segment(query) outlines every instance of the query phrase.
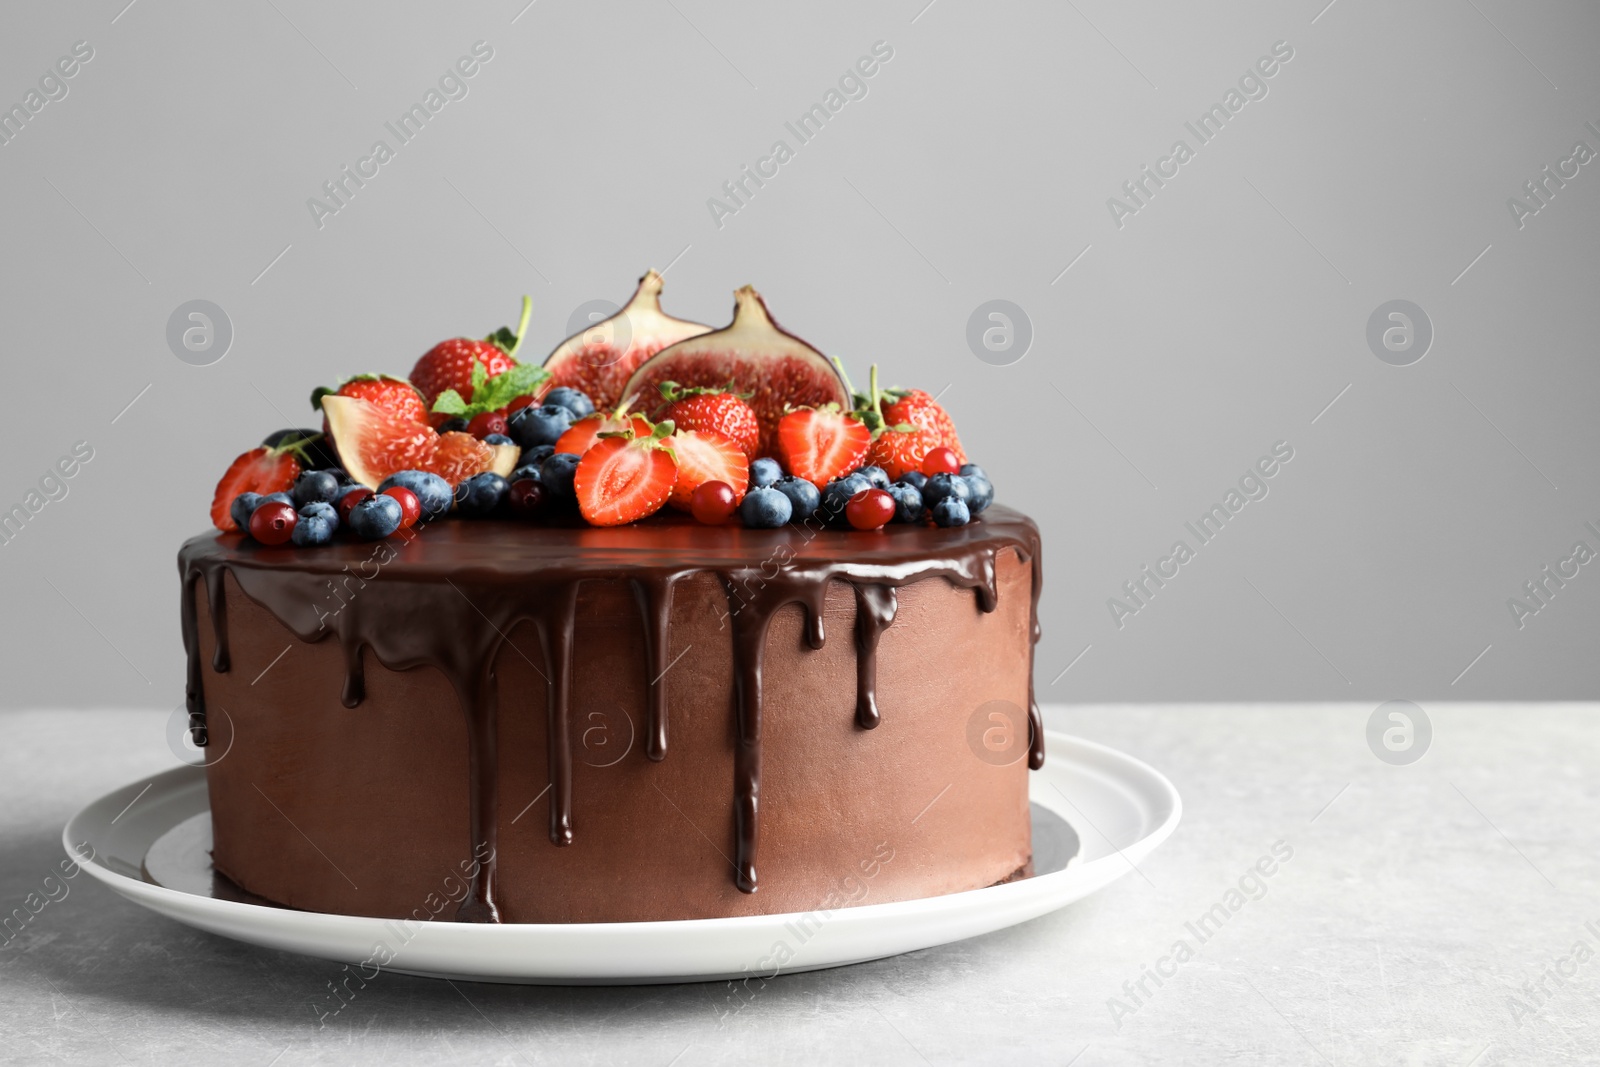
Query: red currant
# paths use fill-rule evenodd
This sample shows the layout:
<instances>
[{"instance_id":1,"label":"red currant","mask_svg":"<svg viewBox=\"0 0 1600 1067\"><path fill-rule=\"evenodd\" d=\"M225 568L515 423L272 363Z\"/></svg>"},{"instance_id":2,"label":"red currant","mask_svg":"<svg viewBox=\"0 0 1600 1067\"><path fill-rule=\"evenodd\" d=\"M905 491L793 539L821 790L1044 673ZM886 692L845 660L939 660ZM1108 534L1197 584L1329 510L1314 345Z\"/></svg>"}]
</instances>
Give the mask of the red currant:
<instances>
[{"instance_id":1,"label":"red currant","mask_svg":"<svg viewBox=\"0 0 1600 1067\"><path fill-rule=\"evenodd\" d=\"M371 489L359 486L345 491L338 501L337 508L341 524L348 524L351 510L362 501L374 495Z\"/></svg>"},{"instance_id":2,"label":"red currant","mask_svg":"<svg viewBox=\"0 0 1600 1067\"><path fill-rule=\"evenodd\" d=\"M498 412L491 411L482 413L473 417L468 424L467 432L480 440L491 434L506 434L508 429L506 418Z\"/></svg>"},{"instance_id":3,"label":"red currant","mask_svg":"<svg viewBox=\"0 0 1600 1067\"><path fill-rule=\"evenodd\" d=\"M889 493L877 488L869 488L860 491L851 497L845 508L846 518L853 527L860 530L877 530L893 519L896 508L895 501Z\"/></svg>"},{"instance_id":4,"label":"red currant","mask_svg":"<svg viewBox=\"0 0 1600 1067\"><path fill-rule=\"evenodd\" d=\"M955 474L959 472L960 464L958 456L951 448L944 446L939 446L926 453L922 465L922 473L930 477L939 473Z\"/></svg>"},{"instance_id":5,"label":"red currant","mask_svg":"<svg viewBox=\"0 0 1600 1067\"><path fill-rule=\"evenodd\" d=\"M250 518L249 531L252 538L265 545L280 545L289 542L298 519L296 511L292 505L278 501L273 501L257 507Z\"/></svg>"},{"instance_id":6,"label":"red currant","mask_svg":"<svg viewBox=\"0 0 1600 1067\"><path fill-rule=\"evenodd\" d=\"M736 506L736 497L732 487L723 481L713 480L703 483L695 488L690 496L691 512L696 519L703 524L714 525L724 523L733 513Z\"/></svg>"},{"instance_id":7,"label":"red currant","mask_svg":"<svg viewBox=\"0 0 1600 1067\"><path fill-rule=\"evenodd\" d=\"M402 509L401 528L409 529L417 522L421 515L421 507L420 500L413 491L402 486L392 486L385 490L383 495L391 497L399 503Z\"/></svg>"},{"instance_id":8,"label":"red currant","mask_svg":"<svg viewBox=\"0 0 1600 1067\"><path fill-rule=\"evenodd\" d=\"M548 499L548 494L541 483L531 478L521 478L511 484L509 491L509 500L512 511L519 516L525 518L534 518L542 512Z\"/></svg>"}]
</instances>

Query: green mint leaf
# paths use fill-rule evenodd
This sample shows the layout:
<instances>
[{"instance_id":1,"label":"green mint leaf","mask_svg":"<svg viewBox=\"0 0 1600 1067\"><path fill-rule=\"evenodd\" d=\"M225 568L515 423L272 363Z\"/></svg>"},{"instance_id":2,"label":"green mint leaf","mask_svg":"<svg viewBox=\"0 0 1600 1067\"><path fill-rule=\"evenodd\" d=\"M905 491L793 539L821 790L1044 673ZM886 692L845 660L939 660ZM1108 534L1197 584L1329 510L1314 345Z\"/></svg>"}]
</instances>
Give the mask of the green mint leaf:
<instances>
[{"instance_id":1,"label":"green mint leaf","mask_svg":"<svg viewBox=\"0 0 1600 1067\"><path fill-rule=\"evenodd\" d=\"M469 408L455 389L446 389L435 399L432 411L457 416L465 415Z\"/></svg>"}]
</instances>

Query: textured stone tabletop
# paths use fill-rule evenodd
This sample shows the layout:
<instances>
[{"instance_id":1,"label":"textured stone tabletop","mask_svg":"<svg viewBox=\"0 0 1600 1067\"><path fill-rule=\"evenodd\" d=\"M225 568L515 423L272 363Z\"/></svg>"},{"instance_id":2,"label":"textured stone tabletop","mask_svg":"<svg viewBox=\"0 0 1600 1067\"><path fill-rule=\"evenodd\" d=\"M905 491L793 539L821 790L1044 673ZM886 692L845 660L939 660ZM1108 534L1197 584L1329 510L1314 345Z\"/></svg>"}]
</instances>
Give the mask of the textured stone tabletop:
<instances>
[{"instance_id":1,"label":"textured stone tabletop","mask_svg":"<svg viewBox=\"0 0 1600 1067\"><path fill-rule=\"evenodd\" d=\"M82 876L0 945L0 1062L305 1064L398 1063L1025 1063L1128 1064L1181 1063L1575 1064L1600 1062L1600 707L1593 705L1427 705L1433 736L1423 759L1401 767L1377 759L1367 740L1372 705L1048 707L1047 725L1119 747L1164 771L1184 796L1185 816L1174 837L1126 877L1080 904L1007 931L864 965L783 977L727 1021L724 984L570 989L452 983L384 973L319 1029L317 1009L338 966L205 935L141 909ZM166 714L149 712L30 712L0 714L0 914L11 914L58 868L61 825L87 801L174 761L162 737ZM1192 925L1219 901L1237 906L1202 943Z\"/></svg>"}]
</instances>

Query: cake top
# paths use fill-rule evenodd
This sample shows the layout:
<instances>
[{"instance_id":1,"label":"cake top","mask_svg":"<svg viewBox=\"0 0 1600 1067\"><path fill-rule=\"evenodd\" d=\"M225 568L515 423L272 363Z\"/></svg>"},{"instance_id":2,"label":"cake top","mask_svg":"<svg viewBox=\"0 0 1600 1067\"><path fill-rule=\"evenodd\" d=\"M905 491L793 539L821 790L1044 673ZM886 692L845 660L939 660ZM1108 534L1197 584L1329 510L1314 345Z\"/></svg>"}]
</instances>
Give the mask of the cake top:
<instances>
[{"instance_id":1,"label":"cake top","mask_svg":"<svg viewBox=\"0 0 1600 1067\"><path fill-rule=\"evenodd\" d=\"M951 418L935 397L916 389L880 388L873 364L865 393L855 391L842 364L777 325L759 293L747 286L736 291L733 320L721 330L668 316L660 309L661 276L650 270L618 313L559 343L541 365L519 359L532 308L525 296L520 323L479 339L451 338L428 349L405 377L366 373L311 393L322 427L280 429L234 460L215 489L210 515L218 531L242 531L258 546L321 548L385 539L432 519L495 520L496 532L429 536L429 544L547 546L552 551L743 554L779 528L808 524L851 533L891 532L884 546L900 544L918 526L959 530L990 506L995 491L983 468L968 462Z\"/></svg>"}]
</instances>

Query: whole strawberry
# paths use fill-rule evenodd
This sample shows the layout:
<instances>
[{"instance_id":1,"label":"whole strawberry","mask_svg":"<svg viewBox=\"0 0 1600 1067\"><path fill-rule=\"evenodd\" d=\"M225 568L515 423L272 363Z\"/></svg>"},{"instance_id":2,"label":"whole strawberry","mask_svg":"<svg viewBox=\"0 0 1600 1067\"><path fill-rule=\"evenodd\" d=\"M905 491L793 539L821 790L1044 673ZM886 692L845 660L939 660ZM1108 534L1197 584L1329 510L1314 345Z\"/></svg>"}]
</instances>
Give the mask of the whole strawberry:
<instances>
[{"instance_id":1,"label":"whole strawberry","mask_svg":"<svg viewBox=\"0 0 1600 1067\"><path fill-rule=\"evenodd\" d=\"M866 426L872 437L865 462L883 469L892 482L907 472L920 471L927 454L945 443L939 433L930 426L918 423L906 416L913 413L914 402L910 399L913 393L932 405L932 398L920 391L884 390L878 386L878 369L875 363L870 370L869 390L867 394L852 393L855 404L854 416ZM844 375L843 364L836 361L840 374ZM931 417L925 409L920 416L926 420ZM954 437L953 425L950 434Z\"/></svg>"},{"instance_id":2,"label":"whole strawberry","mask_svg":"<svg viewBox=\"0 0 1600 1067\"><path fill-rule=\"evenodd\" d=\"M352 397L367 401L400 418L419 423L428 422L428 412L422 396L410 382L403 379L386 375L369 375L356 376L346 380L335 389L320 387L313 392L311 399L313 408L321 412L322 397L329 395Z\"/></svg>"},{"instance_id":3,"label":"whole strawberry","mask_svg":"<svg viewBox=\"0 0 1600 1067\"><path fill-rule=\"evenodd\" d=\"M442 392L452 389L465 401L471 403L473 388L473 367L481 365L489 378L500 375L517 365L514 355L526 330L531 313L531 299L524 296L521 317L516 332L504 327L482 340L461 337L444 341L436 345L420 358L412 370L410 380L421 393L428 409Z\"/></svg>"},{"instance_id":4,"label":"whole strawberry","mask_svg":"<svg viewBox=\"0 0 1600 1067\"><path fill-rule=\"evenodd\" d=\"M758 458L760 427L756 413L746 401L748 397L734 392L731 385L724 388L682 387L672 381L665 381L659 386L662 397L669 405L664 417L671 420L681 430L712 431L734 440L749 461Z\"/></svg>"},{"instance_id":5,"label":"whole strawberry","mask_svg":"<svg viewBox=\"0 0 1600 1067\"><path fill-rule=\"evenodd\" d=\"M937 444L951 448L956 454L960 463L966 463L966 456L948 412L940 406L932 396L921 390L913 389L893 389L884 391L883 396L890 402L881 408L886 425L908 425L931 432L937 439Z\"/></svg>"},{"instance_id":6,"label":"whole strawberry","mask_svg":"<svg viewBox=\"0 0 1600 1067\"><path fill-rule=\"evenodd\" d=\"M909 424L897 424L881 429L869 448L866 463L883 469L890 481L896 481L907 472L921 470L924 459L929 452L941 445L935 433Z\"/></svg>"}]
</instances>

